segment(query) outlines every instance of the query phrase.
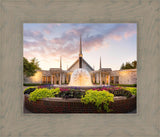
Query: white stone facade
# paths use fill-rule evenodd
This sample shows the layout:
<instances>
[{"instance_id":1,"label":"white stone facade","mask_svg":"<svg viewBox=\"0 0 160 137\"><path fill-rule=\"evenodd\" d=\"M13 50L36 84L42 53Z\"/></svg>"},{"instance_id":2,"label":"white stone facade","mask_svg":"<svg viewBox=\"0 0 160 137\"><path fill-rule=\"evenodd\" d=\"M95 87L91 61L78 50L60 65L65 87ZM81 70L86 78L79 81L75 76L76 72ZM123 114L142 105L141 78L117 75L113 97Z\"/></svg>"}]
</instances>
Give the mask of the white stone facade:
<instances>
[{"instance_id":1,"label":"white stone facade","mask_svg":"<svg viewBox=\"0 0 160 137\"><path fill-rule=\"evenodd\" d=\"M111 71L104 71L102 67L102 70L90 71L90 73L93 85L94 84L100 84L104 85L117 84L136 84L137 82L137 70L135 69L119 70ZM68 71L61 70L57 68L51 71L51 69L48 71L44 70L46 71L40 70L42 71L37 71L37 73L33 76L25 79L24 83L36 83L43 84L41 83L56 84L68 84L70 81L70 79L72 72ZM101 75L101 83L100 80L100 73ZM60 80L60 74L61 76L61 83ZM76 67L75 68L76 70ZM72 70L73 72L73 69Z\"/></svg>"},{"instance_id":2,"label":"white stone facade","mask_svg":"<svg viewBox=\"0 0 160 137\"><path fill-rule=\"evenodd\" d=\"M131 69L127 70L123 70L119 71L119 84L136 84L137 82L137 70L135 69Z\"/></svg>"},{"instance_id":3,"label":"white stone facade","mask_svg":"<svg viewBox=\"0 0 160 137\"><path fill-rule=\"evenodd\" d=\"M36 75L29 77L25 77L24 75L24 83L37 83L42 84L42 78L43 74L42 71L38 70L35 74Z\"/></svg>"}]
</instances>

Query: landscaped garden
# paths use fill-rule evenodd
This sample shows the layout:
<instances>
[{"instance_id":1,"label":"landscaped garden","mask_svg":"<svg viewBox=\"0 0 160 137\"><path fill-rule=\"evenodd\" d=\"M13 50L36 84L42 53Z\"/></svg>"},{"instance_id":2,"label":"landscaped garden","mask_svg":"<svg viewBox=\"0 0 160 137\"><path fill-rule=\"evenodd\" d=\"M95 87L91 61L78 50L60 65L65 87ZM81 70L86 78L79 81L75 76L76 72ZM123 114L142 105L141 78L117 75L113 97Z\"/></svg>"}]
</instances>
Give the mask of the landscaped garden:
<instances>
[{"instance_id":1,"label":"landscaped garden","mask_svg":"<svg viewBox=\"0 0 160 137\"><path fill-rule=\"evenodd\" d=\"M104 113L108 112L113 113L122 113L129 112L136 108L136 93L137 89L134 87L123 87L113 86L89 87L56 87L49 85L40 85L42 86L34 87L29 87L24 90L25 98L25 107L31 111L31 112L40 113Z\"/></svg>"}]
</instances>

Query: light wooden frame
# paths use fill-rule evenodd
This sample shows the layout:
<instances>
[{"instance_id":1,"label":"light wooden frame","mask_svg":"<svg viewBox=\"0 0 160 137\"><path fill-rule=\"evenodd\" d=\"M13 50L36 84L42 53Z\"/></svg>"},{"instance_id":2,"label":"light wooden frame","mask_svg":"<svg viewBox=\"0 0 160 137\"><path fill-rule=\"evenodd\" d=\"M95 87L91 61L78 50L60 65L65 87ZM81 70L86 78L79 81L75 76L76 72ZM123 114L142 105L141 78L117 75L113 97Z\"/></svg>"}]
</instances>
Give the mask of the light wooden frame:
<instances>
[{"instance_id":1,"label":"light wooden frame","mask_svg":"<svg viewBox=\"0 0 160 137\"><path fill-rule=\"evenodd\" d=\"M80 0L0 0L0 121L0 137L12 136L14 137L27 136L38 137L42 136L59 137L80 137L84 136L91 137L104 137L102 136L111 137L156 137L160 136L160 105L159 101L160 93L160 62L159 64L160 56L160 0ZM128 23L126 22L138 23L138 44L137 48L138 68L138 114L24 114L23 111L23 68L22 70L23 62L22 58L23 56L23 23Z\"/></svg>"}]
</instances>

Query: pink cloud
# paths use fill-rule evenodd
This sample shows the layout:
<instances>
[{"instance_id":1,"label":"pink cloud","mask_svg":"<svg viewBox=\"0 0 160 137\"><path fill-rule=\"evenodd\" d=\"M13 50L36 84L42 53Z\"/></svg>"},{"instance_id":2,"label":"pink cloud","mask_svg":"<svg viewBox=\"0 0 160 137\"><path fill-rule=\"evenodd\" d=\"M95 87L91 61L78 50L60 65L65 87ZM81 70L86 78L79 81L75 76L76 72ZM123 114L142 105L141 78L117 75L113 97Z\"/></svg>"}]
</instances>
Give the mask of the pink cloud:
<instances>
[{"instance_id":1,"label":"pink cloud","mask_svg":"<svg viewBox=\"0 0 160 137\"><path fill-rule=\"evenodd\" d=\"M124 36L127 40L127 38L132 36L132 35L136 34L136 31L128 31L126 32L125 32Z\"/></svg>"},{"instance_id":2,"label":"pink cloud","mask_svg":"<svg viewBox=\"0 0 160 137\"><path fill-rule=\"evenodd\" d=\"M61 26L61 24L59 23L55 24L58 26Z\"/></svg>"},{"instance_id":3,"label":"pink cloud","mask_svg":"<svg viewBox=\"0 0 160 137\"><path fill-rule=\"evenodd\" d=\"M32 31L34 30L28 31L24 31L24 56L28 58L35 57L39 58L41 61L42 59L49 60L54 60L57 62L59 61L59 57L62 56L67 62L75 60L78 56L79 48L79 38L80 34L84 34L82 36L82 42L84 51L88 52L92 50L93 49L97 49L103 47L107 47L108 45L107 41L110 40L120 41L124 38L126 39L136 34L136 32L135 28L131 25L118 25L115 28L108 31L103 31L99 33L92 35L91 31L93 27L86 27L73 28L63 33L62 34L61 36L57 37L52 37L52 39L47 39L45 36L46 33L48 35L52 33L54 25L52 25L48 24L46 28L43 29L43 31ZM34 41L30 41L31 38Z\"/></svg>"},{"instance_id":4,"label":"pink cloud","mask_svg":"<svg viewBox=\"0 0 160 137\"><path fill-rule=\"evenodd\" d=\"M124 38L120 35L110 35L109 38L113 40L119 41L123 39Z\"/></svg>"},{"instance_id":5,"label":"pink cloud","mask_svg":"<svg viewBox=\"0 0 160 137\"><path fill-rule=\"evenodd\" d=\"M54 44L63 45L67 42L65 41L67 40L59 38L55 38L49 41L51 43L49 44Z\"/></svg>"},{"instance_id":6,"label":"pink cloud","mask_svg":"<svg viewBox=\"0 0 160 137\"><path fill-rule=\"evenodd\" d=\"M51 34L51 31L46 29L44 29L44 33L49 34L47 35Z\"/></svg>"}]
</instances>

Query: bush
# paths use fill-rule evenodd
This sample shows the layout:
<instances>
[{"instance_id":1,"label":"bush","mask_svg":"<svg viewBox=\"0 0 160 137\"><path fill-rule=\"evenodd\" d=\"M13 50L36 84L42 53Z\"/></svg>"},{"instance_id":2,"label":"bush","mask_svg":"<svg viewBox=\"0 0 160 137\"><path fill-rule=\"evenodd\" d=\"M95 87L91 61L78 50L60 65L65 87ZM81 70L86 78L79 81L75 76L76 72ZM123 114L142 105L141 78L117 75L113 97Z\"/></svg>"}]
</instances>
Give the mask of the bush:
<instances>
[{"instance_id":1,"label":"bush","mask_svg":"<svg viewBox=\"0 0 160 137\"><path fill-rule=\"evenodd\" d=\"M61 91L57 96L57 97L68 98L81 98L81 96L85 95L85 91L79 90L69 89L65 91Z\"/></svg>"},{"instance_id":2,"label":"bush","mask_svg":"<svg viewBox=\"0 0 160 137\"><path fill-rule=\"evenodd\" d=\"M131 94L136 96L137 94L137 88L129 87L125 87L124 89L131 92Z\"/></svg>"},{"instance_id":3,"label":"bush","mask_svg":"<svg viewBox=\"0 0 160 137\"><path fill-rule=\"evenodd\" d=\"M29 95L29 101L34 101L44 98L55 97L55 95L57 95L60 91L60 89L59 88L51 89L44 88L41 88L37 89Z\"/></svg>"},{"instance_id":4,"label":"bush","mask_svg":"<svg viewBox=\"0 0 160 137\"><path fill-rule=\"evenodd\" d=\"M136 84L111 84L112 86L116 86L129 87L136 87L138 85Z\"/></svg>"},{"instance_id":5,"label":"bush","mask_svg":"<svg viewBox=\"0 0 160 137\"><path fill-rule=\"evenodd\" d=\"M121 89L117 90L110 90L109 92L113 94L115 95L113 96L126 96L128 98L132 96L132 93L131 92L124 89Z\"/></svg>"},{"instance_id":6,"label":"bush","mask_svg":"<svg viewBox=\"0 0 160 137\"><path fill-rule=\"evenodd\" d=\"M86 104L91 103L95 105L97 105L95 106L99 109L97 110L101 110L103 106L104 110L108 111L107 112L111 111L109 108L109 102L114 102L114 95L105 90L101 91L94 90L90 89L92 90L87 90L85 95L81 98L81 102Z\"/></svg>"},{"instance_id":7,"label":"bush","mask_svg":"<svg viewBox=\"0 0 160 137\"><path fill-rule=\"evenodd\" d=\"M108 91L113 94L115 95L113 96L126 96L128 98L132 96L131 92L126 90L127 89L125 89L121 87L112 86L108 87L103 87L93 88L93 90L103 91L104 90Z\"/></svg>"},{"instance_id":8,"label":"bush","mask_svg":"<svg viewBox=\"0 0 160 137\"><path fill-rule=\"evenodd\" d=\"M29 87L24 90L24 94L29 94L37 89L35 88L37 87Z\"/></svg>"},{"instance_id":9,"label":"bush","mask_svg":"<svg viewBox=\"0 0 160 137\"><path fill-rule=\"evenodd\" d=\"M48 83L44 84L46 83L41 84L37 83L25 83L22 85L27 86L35 86L46 85Z\"/></svg>"}]
</instances>

